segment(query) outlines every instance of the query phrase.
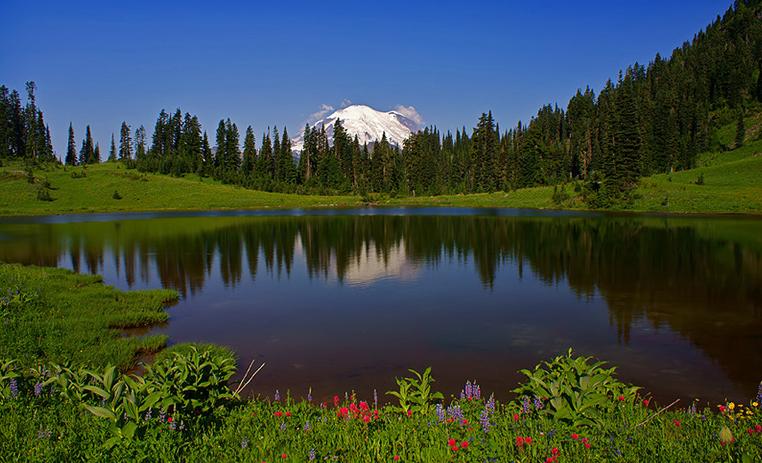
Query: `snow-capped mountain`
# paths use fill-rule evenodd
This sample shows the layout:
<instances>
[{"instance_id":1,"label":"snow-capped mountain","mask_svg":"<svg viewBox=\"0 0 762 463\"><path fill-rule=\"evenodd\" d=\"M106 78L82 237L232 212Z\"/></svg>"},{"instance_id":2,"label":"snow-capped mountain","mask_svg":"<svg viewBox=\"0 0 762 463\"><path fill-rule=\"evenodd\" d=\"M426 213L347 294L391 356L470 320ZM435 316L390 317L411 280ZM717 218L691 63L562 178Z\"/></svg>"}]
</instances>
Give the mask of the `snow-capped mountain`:
<instances>
[{"instance_id":1,"label":"snow-capped mountain","mask_svg":"<svg viewBox=\"0 0 762 463\"><path fill-rule=\"evenodd\" d=\"M356 134L361 145L365 143L371 144L381 139L383 134L386 133L387 140L392 144L402 147L404 140L411 134L419 129L419 123L395 110L385 112L379 111L365 105L355 104L335 111L329 115L311 124L313 128L319 128L324 124L330 142L332 143L334 126L337 119L341 120L345 129L353 139ZM303 131L292 141L292 148L296 151L302 151L304 142Z\"/></svg>"}]
</instances>

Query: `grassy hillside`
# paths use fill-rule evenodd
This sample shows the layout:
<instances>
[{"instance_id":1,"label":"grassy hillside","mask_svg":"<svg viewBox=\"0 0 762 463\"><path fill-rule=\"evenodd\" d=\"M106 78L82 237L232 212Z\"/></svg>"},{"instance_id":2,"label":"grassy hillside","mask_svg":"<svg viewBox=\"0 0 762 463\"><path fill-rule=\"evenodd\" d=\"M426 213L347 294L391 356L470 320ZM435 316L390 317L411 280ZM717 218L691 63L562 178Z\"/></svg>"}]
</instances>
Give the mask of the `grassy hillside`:
<instances>
[{"instance_id":1,"label":"grassy hillside","mask_svg":"<svg viewBox=\"0 0 762 463\"><path fill-rule=\"evenodd\" d=\"M183 178L141 173L135 170L128 170L118 163L105 164L74 168L57 166L34 170L35 184L30 184L21 165L13 165L0 169L0 215L30 215L129 211L273 208L324 207L355 205L360 204L358 198L347 196L307 196L260 192L223 184L209 179L189 175ZM46 179L51 185L50 195L54 201L42 201L37 199L37 191ZM114 192L119 192L120 199L114 199Z\"/></svg>"},{"instance_id":2,"label":"grassy hillside","mask_svg":"<svg viewBox=\"0 0 762 463\"><path fill-rule=\"evenodd\" d=\"M363 203L358 196L312 196L261 192L223 184L210 179L191 175L181 178L136 172L114 162L85 168L55 167L34 171L35 182L31 184L20 165L0 167L0 215L28 215L132 211L337 207L359 206ZM747 142L746 146L736 150L701 154L697 169L643 178L632 203L622 206L624 210L652 212L687 213L741 213L762 214L762 140ZM565 186L569 198L559 205L553 201L553 187L540 187L488 194L454 195L393 198L377 197L372 200L378 206L430 206L552 208L582 209L586 206L572 186ZM38 200L37 193L45 181L49 182L52 201ZM114 192L119 192L120 199L115 199ZM719 133L726 138L733 135ZM751 126L757 121L750 118ZM703 176L703 184L697 181Z\"/></svg>"}]
</instances>

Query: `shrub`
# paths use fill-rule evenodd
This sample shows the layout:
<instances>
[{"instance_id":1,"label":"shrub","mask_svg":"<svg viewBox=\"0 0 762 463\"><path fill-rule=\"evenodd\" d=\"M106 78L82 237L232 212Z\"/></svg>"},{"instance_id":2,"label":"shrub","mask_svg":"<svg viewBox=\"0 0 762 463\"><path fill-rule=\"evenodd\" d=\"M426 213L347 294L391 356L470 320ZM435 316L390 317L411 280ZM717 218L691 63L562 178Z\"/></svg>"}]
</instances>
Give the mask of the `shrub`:
<instances>
[{"instance_id":1,"label":"shrub","mask_svg":"<svg viewBox=\"0 0 762 463\"><path fill-rule=\"evenodd\" d=\"M117 200L121 200L122 198L122 197L119 192L115 190L112 196L113 199Z\"/></svg>"},{"instance_id":2,"label":"shrub","mask_svg":"<svg viewBox=\"0 0 762 463\"><path fill-rule=\"evenodd\" d=\"M546 415L556 420L579 426L592 426L606 413L611 411L618 401L633 401L639 388L619 381L615 375L616 367L604 368L605 362L590 363L591 357L573 357L571 348L566 355L558 356L550 361L539 364L532 371L524 369L519 372L527 376L528 381L512 391L520 397L518 405L528 412L526 405L530 398L542 401L542 406L535 407L535 411L541 415Z\"/></svg>"},{"instance_id":3,"label":"shrub","mask_svg":"<svg viewBox=\"0 0 762 463\"><path fill-rule=\"evenodd\" d=\"M37 189L37 195L36 193L37 200L41 201L45 201L49 202L54 200L50 194L50 191L46 188L42 186Z\"/></svg>"},{"instance_id":4,"label":"shrub","mask_svg":"<svg viewBox=\"0 0 762 463\"><path fill-rule=\"evenodd\" d=\"M443 395L439 392L432 392L431 385L435 381L431 374L431 368L427 368L422 374L413 369L407 370L414 375L413 377L399 378L395 379L399 388L399 391L388 391L387 394L396 397L399 403L399 407L393 407L394 410L407 414L413 413L420 414L429 414L433 409L433 404L437 401L443 400Z\"/></svg>"},{"instance_id":5,"label":"shrub","mask_svg":"<svg viewBox=\"0 0 762 463\"><path fill-rule=\"evenodd\" d=\"M702 173L700 173L696 181L695 182L696 185L704 185L705 183L704 174Z\"/></svg>"}]
</instances>

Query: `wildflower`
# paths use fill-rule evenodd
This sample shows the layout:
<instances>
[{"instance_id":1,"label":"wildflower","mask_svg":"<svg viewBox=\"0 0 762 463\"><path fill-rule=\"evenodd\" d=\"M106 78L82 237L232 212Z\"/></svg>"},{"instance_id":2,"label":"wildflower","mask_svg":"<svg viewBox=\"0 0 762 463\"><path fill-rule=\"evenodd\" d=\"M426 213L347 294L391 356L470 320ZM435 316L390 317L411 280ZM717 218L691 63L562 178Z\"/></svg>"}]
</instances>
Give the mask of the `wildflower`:
<instances>
[{"instance_id":1,"label":"wildflower","mask_svg":"<svg viewBox=\"0 0 762 463\"><path fill-rule=\"evenodd\" d=\"M460 445L462 449L467 449L469 445L469 442L467 441L462 441Z\"/></svg>"},{"instance_id":2,"label":"wildflower","mask_svg":"<svg viewBox=\"0 0 762 463\"><path fill-rule=\"evenodd\" d=\"M718 408L721 413L724 413L726 411L726 407L723 405L718 405Z\"/></svg>"},{"instance_id":3,"label":"wildflower","mask_svg":"<svg viewBox=\"0 0 762 463\"><path fill-rule=\"evenodd\" d=\"M304 432L305 431L309 431L311 428L309 421L306 421L303 427Z\"/></svg>"},{"instance_id":4,"label":"wildflower","mask_svg":"<svg viewBox=\"0 0 762 463\"><path fill-rule=\"evenodd\" d=\"M288 457L286 453L282 453L281 455L281 459L285 459L284 460L288 458L286 457Z\"/></svg>"},{"instance_id":5,"label":"wildflower","mask_svg":"<svg viewBox=\"0 0 762 463\"><path fill-rule=\"evenodd\" d=\"M286 417L290 417L292 416L291 413L292 412L286 411L285 415Z\"/></svg>"},{"instance_id":6,"label":"wildflower","mask_svg":"<svg viewBox=\"0 0 762 463\"><path fill-rule=\"evenodd\" d=\"M15 398L18 394L18 386L17 382L15 378L11 378L9 385L11 396Z\"/></svg>"},{"instance_id":7,"label":"wildflower","mask_svg":"<svg viewBox=\"0 0 762 463\"><path fill-rule=\"evenodd\" d=\"M170 423L174 422L173 421L173 419L171 416L167 418L167 422Z\"/></svg>"},{"instance_id":8,"label":"wildflower","mask_svg":"<svg viewBox=\"0 0 762 463\"><path fill-rule=\"evenodd\" d=\"M410 417L411 417L413 413L412 409L409 409L407 412L407 416Z\"/></svg>"},{"instance_id":9,"label":"wildflower","mask_svg":"<svg viewBox=\"0 0 762 463\"><path fill-rule=\"evenodd\" d=\"M758 433L762 433L762 425L758 424L756 425L755 426L755 431Z\"/></svg>"},{"instance_id":10,"label":"wildflower","mask_svg":"<svg viewBox=\"0 0 762 463\"><path fill-rule=\"evenodd\" d=\"M276 402L280 402L281 398L280 394L278 389L276 389L274 397L274 401Z\"/></svg>"},{"instance_id":11,"label":"wildflower","mask_svg":"<svg viewBox=\"0 0 762 463\"><path fill-rule=\"evenodd\" d=\"M466 398L470 400L473 398L473 387L470 381L467 381L464 392L462 392L461 396Z\"/></svg>"},{"instance_id":12,"label":"wildflower","mask_svg":"<svg viewBox=\"0 0 762 463\"><path fill-rule=\"evenodd\" d=\"M540 410L544 407L542 401L539 397L535 396L534 398L534 402L533 403L536 410Z\"/></svg>"},{"instance_id":13,"label":"wildflower","mask_svg":"<svg viewBox=\"0 0 762 463\"><path fill-rule=\"evenodd\" d=\"M377 409L378 407L378 397L377 390L374 388L373 394L374 398L374 408Z\"/></svg>"},{"instance_id":14,"label":"wildflower","mask_svg":"<svg viewBox=\"0 0 762 463\"><path fill-rule=\"evenodd\" d=\"M513 416L513 420L514 422L518 422L519 420L519 414L515 413Z\"/></svg>"},{"instance_id":15,"label":"wildflower","mask_svg":"<svg viewBox=\"0 0 762 463\"><path fill-rule=\"evenodd\" d=\"M398 461L400 460L400 456L398 455L394 455L393 458L394 461Z\"/></svg>"},{"instance_id":16,"label":"wildflower","mask_svg":"<svg viewBox=\"0 0 762 463\"><path fill-rule=\"evenodd\" d=\"M480 419L480 423L482 427L483 432L487 433L488 432L489 432L490 427L489 414L489 410L486 406L485 408L481 415Z\"/></svg>"},{"instance_id":17,"label":"wildflower","mask_svg":"<svg viewBox=\"0 0 762 463\"><path fill-rule=\"evenodd\" d=\"M285 431L287 427L286 426L285 422L283 423L281 423L280 427L280 431Z\"/></svg>"},{"instance_id":18,"label":"wildflower","mask_svg":"<svg viewBox=\"0 0 762 463\"><path fill-rule=\"evenodd\" d=\"M681 421L677 419L673 419L673 424L677 427L681 427Z\"/></svg>"},{"instance_id":19,"label":"wildflower","mask_svg":"<svg viewBox=\"0 0 762 463\"><path fill-rule=\"evenodd\" d=\"M441 424L445 419L445 413L442 404L437 404L435 408L436 413L438 420Z\"/></svg>"},{"instance_id":20,"label":"wildflower","mask_svg":"<svg viewBox=\"0 0 762 463\"><path fill-rule=\"evenodd\" d=\"M532 438L530 437L525 437L524 440L526 443L527 444L531 444L532 442Z\"/></svg>"},{"instance_id":21,"label":"wildflower","mask_svg":"<svg viewBox=\"0 0 762 463\"><path fill-rule=\"evenodd\" d=\"M316 458L316 453L314 448L313 448L309 451L308 456L308 460L310 461L314 461Z\"/></svg>"},{"instance_id":22,"label":"wildflower","mask_svg":"<svg viewBox=\"0 0 762 463\"><path fill-rule=\"evenodd\" d=\"M570 437L574 440L578 440L579 439L579 435L575 433L572 433Z\"/></svg>"},{"instance_id":23,"label":"wildflower","mask_svg":"<svg viewBox=\"0 0 762 463\"><path fill-rule=\"evenodd\" d=\"M283 413L280 411L276 411L275 413L274 411L274 416L279 418L282 417Z\"/></svg>"},{"instance_id":24,"label":"wildflower","mask_svg":"<svg viewBox=\"0 0 762 463\"><path fill-rule=\"evenodd\" d=\"M650 403L650 399L644 399L642 402L644 407L648 407Z\"/></svg>"},{"instance_id":25,"label":"wildflower","mask_svg":"<svg viewBox=\"0 0 762 463\"><path fill-rule=\"evenodd\" d=\"M761 381L758 388L758 393L756 399L756 401L757 405L754 406L758 406L758 402L759 403L762 402L762 381Z\"/></svg>"},{"instance_id":26,"label":"wildflower","mask_svg":"<svg viewBox=\"0 0 762 463\"><path fill-rule=\"evenodd\" d=\"M495 411L495 407L496 409L494 394L491 394L491 395L485 407L489 412L492 415Z\"/></svg>"},{"instance_id":27,"label":"wildflower","mask_svg":"<svg viewBox=\"0 0 762 463\"><path fill-rule=\"evenodd\" d=\"M364 423L369 423L370 420L370 416L368 415L364 415L363 418L362 417Z\"/></svg>"},{"instance_id":28,"label":"wildflower","mask_svg":"<svg viewBox=\"0 0 762 463\"><path fill-rule=\"evenodd\" d=\"M241 447L242 449L246 449L248 446L248 439L243 439L241 442Z\"/></svg>"},{"instance_id":29,"label":"wildflower","mask_svg":"<svg viewBox=\"0 0 762 463\"><path fill-rule=\"evenodd\" d=\"M447 408L447 414L454 420L462 421L463 417L463 413L461 408L457 405L452 405Z\"/></svg>"},{"instance_id":30,"label":"wildflower","mask_svg":"<svg viewBox=\"0 0 762 463\"><path fill-rule=\"evenodd\" d=\"M755 401L753 403L752 401L752 406L755 407L759 407L759 402Z\"/></svg>"},{"instance_id":31,"label":"wildflower","mask_svg":"<svg viewBox=\"0 0 762 463\"><path fill-rule=\"evenodd\" d=\"M731 410L731 411L735 409L735 405L734 402L730 402L728 405L728 409Z\"/></svg>"},{"instance_id":32,"label":"wildflower","mask_svg":"<svg viewBox=\"0 0 762 463\"><path fill-rule=\"evenodd\" d=\"M312 394L311 388L310 387L308 393L307 397L307 401L311 403L313 399Z\"/></svg>"},{"instance_id":33,"label":"wildflower","mask_svg":"<svg viewBox=\"0 0 762 463\"><path fill-rule=\"evenodd\" d=\"M451 447L455 446L457 443L457 442L454 438L450 438L449 440L448 438L448 446Z\"/></svg>"},{"instance_id":34,"label":"wildflower","mask_svg":"<svg viewBox=\"0 0 762 463\"><path fill-rule=\"evenodd\" d=\"M40 397L40 396L42 393L42 384L38 382L38 383L35 384L34 389L34 393L35 397Z\"/></svg>"},{"instance_id":35,"label":"wildflower","mask_svg":"<svg viewBox=\"0 0 762 463\"><path fill-rule=\"evenodd\" d=\"M522 410L524 414L529 413L530 407L529 397L524 397L522 405Z\"/></svg>"},{"instance_id":36,"label":"wildflower","mask_svg":"<svg viewBox=\"0 0 762 463\"><path fill-rule=\"evenodd\" d=\"M338 395L334 395L333 400L334 407L338 407L338 406L340 403L340 399Z\"/></svg>"},{"instance_id":37,"label":"wildflower","mask_svg":"<svg viewBox=\"0 0 762 463\"><path fill-rule=\"evenodd\" d=\"M624 395L619 395L618 398L619 401L622 402L625 400L625 399Z\"/></svg>"},{"instance_id":38,"label":"wildflower","mask_svg":"<svg viewBox=\"0 0 762 463\"><path fill-rule=\"evenodd\" d=\"M368 411L369 409L367 402L363 401L362 400L359 404L359 406L360 410L364 411Z\"/></svg>"},{"instance_id":39,"label":"wildflower","mask_svg":"<svg viewBox=\"0 0 762 463\"><path fill-rule=\"evenodd\" d=\"M520 436L517 436L515 442L517 447L521 448L524 444L524 438Z\"/></svg>"},{"instance_id":40,"label":"wildflower","mask_svg":"<svg viewBox=\"0 0 762 463\"><path fill-rule=\"evenodd\" d=\"M461 422L462 425L464 426L468 425L469 421L467 419L463 419Z\"/></svg>"}]
</instances>

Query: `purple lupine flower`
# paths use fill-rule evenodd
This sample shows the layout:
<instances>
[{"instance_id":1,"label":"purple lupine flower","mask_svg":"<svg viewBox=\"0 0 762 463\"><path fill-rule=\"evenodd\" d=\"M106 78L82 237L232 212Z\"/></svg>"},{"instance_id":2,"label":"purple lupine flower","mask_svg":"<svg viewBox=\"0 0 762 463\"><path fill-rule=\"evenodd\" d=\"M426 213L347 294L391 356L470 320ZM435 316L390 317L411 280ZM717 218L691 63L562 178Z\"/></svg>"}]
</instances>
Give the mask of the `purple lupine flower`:
<instances>
[{"instance_id":1,"label":"purple lupine flower","mask_svg":"<svg viewBox=\"0 0 762 463\"><path fill-rule=\"evenodd\" d=\"M535 396L534 399L533 403L534 407L536 410L540 410L544 408L543 402L542 401L539 397Z\"/></svg>"},{"instance_id":2,"label":"purple lupine flower","mask_svg":"<svg viewBox=\"0 0 762 463\"><path fill-rule=\"evenodd\" d=\"M152 410L153 409L149 408L145 415L144 419L145 421L149 421L152 417Z\"/></svg>"},{"instance_id":3,"label":"purple lupine flower","mask_svg":"<svg viewBox=\"0 0 762 463\"><path fill-rule=\"evenodd\" d=\"M180 424L178 430L181 432L185 430L185 426L183 421L181 419Z\"/></svg>"},{"instance_id":4,"label":"purple lupine flower","mask_svg":"<svg viewBox=\"0 0 762 463\"><path fill-rule=\"evenodd\" d=\"M276 389L274 397L274 401L276 402L280 402L281 398L280 394L278 389Z\"/></svg>"},{"instance_id":5,"label":"purple lupine flower","mask_svg":"<svg viewBox=\"0 0 762 463\"><path fill-rule=\"evenodd\" d=\"M446 415L445 417L445 412L442 404L437 404L436 407L436 412L439 422L441 422L445 421Z\"/></svg>"},{"instance_id":6,"label":"purple lupine flower","mask_svg":"<svg viewBox=\"0 0 762 463\"><path fill-rule=\"evenodd\" d=\"M17 397L19 392L18 390L18 386L17 382L15 378L11 378L9 386L11 395L13 398Z\"/></svg>"},{"instance_id":7,"label":"purple lupine flower","mask_svg":"<svg viewBox=\"0 0 762 463\"><path fill-rule=\"evenodd\" d=\"M479 385L475 384L475 386L473 390L474 392L474 397L476 400L480 400L481 398L481 390Z\"/></svg>"},{"instance_id":8,"label":"purple lupine flower","mask_svg":"<svg viewBox=\"0 0 762 463\"><path fill-rule=\"evenodd\" d=\"M374 387L373 395L374 399L374 409L378 409L378 396L377 391ZM761 386L762 388L762 384L761 382Z\"/></svg>"},{"instance_id":9,"label":"purple lupine flower","mask_svg":"<svg viewBox=\"0 0 762 463\"><path fill-rule=\"evenodd\" d=\"M170 430L175 431L177 428L176 422L174 420L170 423L169 428Z\"/></svg>"},{"instance_id":10,"label":"purple lupine flower","mask_svg":"<svg viewBox=\"0 0 762 463\"><path fill-rule=\"evenodd\" d=\"M480 422L482 427L482 430L486 433L488 433L490 428L489 414L489 410L485 405L485 408L481 414L480 418Z\"/></svg>"},{"instance_id":11,"label":"purple lupine flower","mask_svg":"<svg viewBox=\"0 0 762 463\"><path fill-rule=\"evenodd\" d=\"M160 422L164 423L166 416L164 411L160 411L160 415L159 416Z\"/></svg>"},{"instance_id":12,"label":"purple lupine flower","mask_svg":"<svg viewBox=\"0 0 762 463\"><path fill-rule=\"evenodd\" d=\"M308 460L310 461L314 461L316 458L316 453L314 448L311 448L308 454Z\"/></svg>"},{"instance_id":13,"label":"purple lupine flower","mask_svg":"<svg viewBox=\"0 0 762 463\"><path fill-rule=\"evenodd\" d=\"M488 413L493 414L495 411L496 406L495 401L494 394L491 394L491 395L485 406L485 408L490 412Z\"/></svg>"},{"instance_id":14,"label":"purple lupine flower","mask_svg":"<svg viewBox=\"0 0 762 463\"><path fill-rule=\"evenodd\" d=\"M523 399L522 408L524 414L528 413L530 409L530 402L529 398L525 396Z\"/></svg>"},{"instance_id":15,"label":"purple lupine flower","mask_svg":"<svg viewBox=\"0 0 762 463\"><path fill-rule=\"evenodd\" d=\"M285 431L286 429L286 425L284 421L280 426L280 431Z\"/></svg>"},{"instance_id":16,"label":"purple lupine flower","mask_svg":"<svg viewBox=\"0 0 762 463\"><path fill-rule=\"evenodd\" d=\"M759 403L762 403L762 380L759 385L758 390L756 401Z\"/></svg>"},{"instance_id":17,"label":"purple lupine flower","mask_svg":"<svg viewBox=\"0 0 762 463\"><path fill-rule=\"evenodd\" d=\"M688 410L689 415L690 414L695 415L697 414L697 410L696 403L694 400Z\"/></svg>"},{"instance_id":18,"label":"purple lupine flower","mask_svg":"<svg viewBox=\"0 0 762 463\"><path fill-rule=\"evenodd\" d=\"M459 405L451 405L451 406L447 408L447 414L456 421L461 422L464 418L462 410Z\"/></svg>"},{"instance_id":19,"label":"purple lupine flower","mask_svg":"<svg viewBox=\"0 0 762 463\"><path fill-rule=\"evenodd\" d=\"M246 449L247 448L249 443L248 439L243 439L241 442L241 447L242 449Z\"/></svg>"},{"instance_id":20,"label":"purple lupine flower","mask_svg":"<svg viewBox=\"0 0 762 463\"><path fill-rule=\"evenodd\" d=\"M42 384L38 382L38 383L35 384L34 389L34 393L35 397L40 397L42 393Z\"/></svg>"},{"instance_id":21,"label":"purple lupine flower","mask_svg":"<svg viewBox=\"0 0 762 463\"><path fill-rule=\"evenodd\" d=\"M471 399L473 396L473 387L470 381L467 381L466 385L465 386L464 394L466 398Z\"/></svg>"},{"instance_id":22,"label":"purple lupine flower","mask_svg":"<svg viewBox=\"0 0 762 463\"><path fill-rule=\"evenodd\" d=\"M306 421L303 428L304 431L309 431L311 428L309 421Z\"/></svg>"},{"instance_id":23,"label":"purple lupine flower","mask_svg":"<svg viewBox=\"0 0 762 463\"><path fill-rule=\"evenodd\" d=\"M307 401L311 403L313 399L311 389L311 387L308 392L307 399Z\"/></svg>"}]
</instances>

